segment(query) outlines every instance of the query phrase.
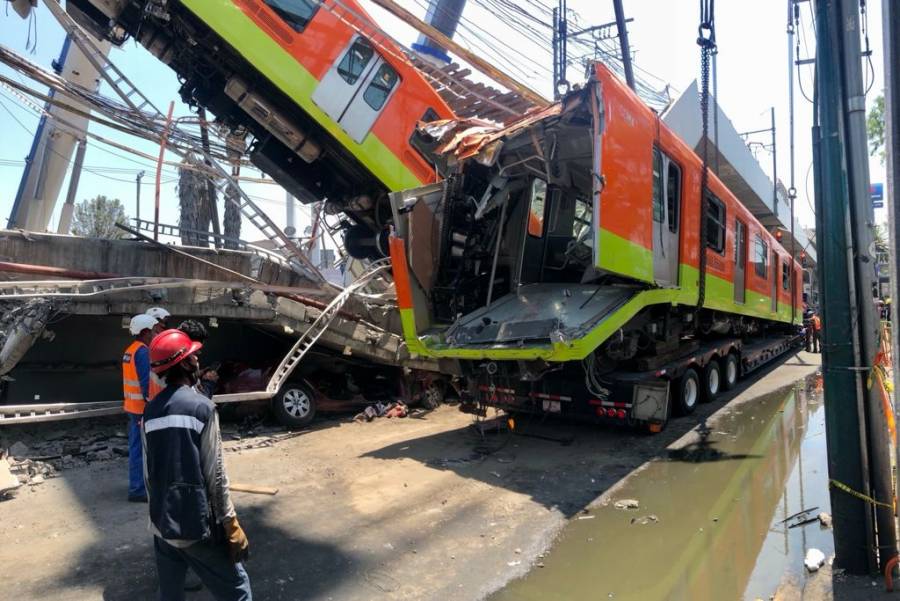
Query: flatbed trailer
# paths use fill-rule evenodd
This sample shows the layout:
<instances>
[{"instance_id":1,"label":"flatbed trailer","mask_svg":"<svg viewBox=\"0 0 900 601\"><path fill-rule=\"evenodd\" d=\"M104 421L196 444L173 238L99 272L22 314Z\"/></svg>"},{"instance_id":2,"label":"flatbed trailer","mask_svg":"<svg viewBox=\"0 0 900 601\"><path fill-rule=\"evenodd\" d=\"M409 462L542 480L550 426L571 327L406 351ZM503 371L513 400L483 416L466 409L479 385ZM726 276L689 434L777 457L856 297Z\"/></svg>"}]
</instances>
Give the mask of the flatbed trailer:
<instances>
[{"instance_id":1,"label":"flatbed trailer","mask_svg":"<svg viewBox=\"0 0 900 601\"><path fill-rule=\"evenodd\" d=\"M638 362L636 371L616 371L584 384L563 369L530 382L514 382L504 378L497 367L481 364L481 373L494 373L472 382L460 410L483 416L489 406L515 413L550 414L574 419L644 428L652 432L661 432L672 415L687 415L694 411L698 403L712 401L735 386L738 380L801 345L803 338L798 332L778 335L745 339L729 337L712 340L688 340L675 352L656 360L646 359Z\"/></svg>"}]
</instances>

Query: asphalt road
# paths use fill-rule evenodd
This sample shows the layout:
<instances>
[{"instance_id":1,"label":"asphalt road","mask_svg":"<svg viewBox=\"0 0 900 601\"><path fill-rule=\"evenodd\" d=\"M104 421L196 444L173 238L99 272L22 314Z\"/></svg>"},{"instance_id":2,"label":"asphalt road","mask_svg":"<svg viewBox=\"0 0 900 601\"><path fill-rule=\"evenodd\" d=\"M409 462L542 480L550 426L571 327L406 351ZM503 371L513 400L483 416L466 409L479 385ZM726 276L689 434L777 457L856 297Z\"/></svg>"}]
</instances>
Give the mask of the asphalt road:
<instances>
[{"instance_id":1,"label":"asphalt road","mask_svg":"<svg viewBox=\"0 0 900 601\"><path fill-rule=\"evenodd\" d=\"M260 448L228 451L226 459L231 481L279 488L275 497L233 492L238 514L251 542L252 556L247 566L257 600L309 600L431 599L444 601L481 599L531 568L567 521L640 466L663 451L728 402L745 402L786 386L818 369L819 356L801 353L781 361L742 383L721 402L701 406L693 416L672 421L663 433L651 436L618 429L551 421L520 423L521 434L499 433L480 435L471 417L450 406L409 418L356 423L343 419L320 421L309 432ZM156 578L145 506L126 503L126 462L122 458L67 470L37 486L22 487L13 498L0 503L0 598L22 601L33 599L134 601L155 598ZM188 599L204 600L212 598L204 592L189 594ZM2 437L14 438L14 432L4 430Z\"/></svg>"}]
</instances>

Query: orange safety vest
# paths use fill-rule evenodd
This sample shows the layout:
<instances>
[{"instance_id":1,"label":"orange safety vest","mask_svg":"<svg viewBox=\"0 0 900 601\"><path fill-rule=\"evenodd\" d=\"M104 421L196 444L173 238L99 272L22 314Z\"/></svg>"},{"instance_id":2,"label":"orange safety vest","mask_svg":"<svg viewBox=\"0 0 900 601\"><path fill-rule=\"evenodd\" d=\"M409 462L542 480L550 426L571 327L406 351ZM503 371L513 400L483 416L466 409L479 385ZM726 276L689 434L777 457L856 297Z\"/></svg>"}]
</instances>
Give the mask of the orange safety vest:
<instances>
[{"instance_id":1,"label":"orange safety vest","mask_svg":"<svg viewBox=\"0 0 900 601\"><path fill-rule=\"evenodd\" d=\"M165 382L155 373L152 371L150 372L149 389L149 400L152 401L165 387Z\"/></svg>"},{"instance_id":2,"label":"orange safety vest","mask_svg":"<svg viewBox=\"0 0 900 601\"><path fill-rule=\"evenodd\" d=\"M812 324L815 330L817 331L821 330L821 320L818 315L813 315L812 320Z\"/></svg>"},{"instance_id":3,"label":"orange safety vest","mask_svg":"<svg viewBox=\"0 0 900 601\"><path fill-rule=\"evenodd\" d=\"M122 360L123 388L124 400L123 408L125 412L139 415L143 414L146 401L140 387L140 381L134 359L136 352L142 347L147 346L143 343L136 340L125 350Z\"/></svg>"}]
</instances>

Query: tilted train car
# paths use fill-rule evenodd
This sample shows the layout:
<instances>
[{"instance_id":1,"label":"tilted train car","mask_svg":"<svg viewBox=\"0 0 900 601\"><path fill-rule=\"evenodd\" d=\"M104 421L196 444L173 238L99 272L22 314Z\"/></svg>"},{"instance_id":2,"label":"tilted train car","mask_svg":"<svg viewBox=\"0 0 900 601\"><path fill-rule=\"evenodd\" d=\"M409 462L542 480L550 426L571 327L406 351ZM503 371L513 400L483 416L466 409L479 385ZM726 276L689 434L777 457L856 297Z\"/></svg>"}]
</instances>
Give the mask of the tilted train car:
<instances>
[{"instance_id":1,"label":"tilted train car","mask_svg":"<svg viewBox=\"0 0 900 601\"><path fill-rule=\"evenodd\" d=\"M782 349L801 320L801 269L773 235L764 228L713 173L708 171L705 234L701 234L701 159L602 64L597 63L587 86L540 113L488 132L465 123L434 123L426 129L442 136L435 157L447 179L430 186L391 195L397 232L390 245L405 338L410 350L420 355L464 359L472 397L491 405L630 420L665 421L670 405L689 413L699 398L714 396L739 376ZM627 373L636 382L654 378L666 385L662 400L648 388L622 384ZM654 412L634 414L644 398L653 398Z\"/></svg>"},{"instance_id":2,"label":"tilted train car","mask_svg":"<svg viewBox=\"0 0 900 601\"><path fill-rule=\"evenodd\" d=\"M182 82L181 95L187 103L208 107L221 122L236 130L247 129L255 139L250 160L303 201L328 199L329 211L347 213L355 223L346 231L346 250L359 257L387 253L385 221L391 217L385 192L418 186L435 180L435 169L414 141L417 121L452 117L452 111L395 44L384 36L356 0L171 0L164 2L127 0L67 0L67 11L96 35L120 44L131 35L177 73Z\"/></svg>"}]
</instances>

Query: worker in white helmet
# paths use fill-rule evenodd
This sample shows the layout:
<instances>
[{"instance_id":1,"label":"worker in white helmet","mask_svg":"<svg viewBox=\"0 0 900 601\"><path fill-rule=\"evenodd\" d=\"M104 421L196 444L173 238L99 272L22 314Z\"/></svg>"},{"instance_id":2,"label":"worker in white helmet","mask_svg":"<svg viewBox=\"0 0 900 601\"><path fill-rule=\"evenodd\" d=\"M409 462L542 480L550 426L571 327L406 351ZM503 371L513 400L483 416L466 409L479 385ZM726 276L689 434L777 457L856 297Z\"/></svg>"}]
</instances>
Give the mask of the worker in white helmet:
<instances>
[{"instance_id":1,"label":"worker in white helmet","mask_svg":"<svg viewBox=\"0 0 900 601\"><path fill-rule=\"evenodd\" d=\"M143 477L140 423L146 403L151 397L151 392L149 346L154 336L153 332L158 323L156 318L147 314L138 314L130 320L129 329L134 341L125 349L122 359L122 367L124 402L123 408L129 419L128 435L129 447L129 481L128 500L134 502L146 501L146 491Z\"/></svg>"},{"instance_id":2,"label":"worker in white helmet","mask_svg":"<svg viewBox=\"0 0 900 601\"><path fill-rule=\"evenodd\" d=\"M161 307L152 307L146 311L146 314L151 316L157 320L160 325L155 329L154 334L155 335L165 330L170 328L168 321L171 315L169 311Z\"/></svg>"}]
</instances>

